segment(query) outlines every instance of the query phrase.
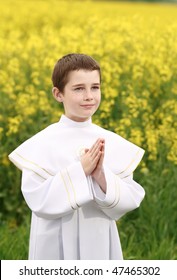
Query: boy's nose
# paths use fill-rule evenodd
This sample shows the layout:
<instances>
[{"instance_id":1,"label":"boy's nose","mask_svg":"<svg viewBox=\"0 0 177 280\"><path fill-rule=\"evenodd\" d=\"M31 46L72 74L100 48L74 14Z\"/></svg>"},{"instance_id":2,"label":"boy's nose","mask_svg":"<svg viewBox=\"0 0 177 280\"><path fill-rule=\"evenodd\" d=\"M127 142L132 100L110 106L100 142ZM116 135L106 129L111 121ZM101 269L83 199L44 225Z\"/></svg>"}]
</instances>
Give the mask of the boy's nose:
<instances>
[{"instance_id":1,"label":"boy's nose","mask_svg":"<svg viewBox=\"0 0 177 280\"><path fill-rule=\"evenodd\" d=\"M93 99L93 95L90 90L86 90L84 96L84 100L92 100Z\"/></svg>"}]
</instances>

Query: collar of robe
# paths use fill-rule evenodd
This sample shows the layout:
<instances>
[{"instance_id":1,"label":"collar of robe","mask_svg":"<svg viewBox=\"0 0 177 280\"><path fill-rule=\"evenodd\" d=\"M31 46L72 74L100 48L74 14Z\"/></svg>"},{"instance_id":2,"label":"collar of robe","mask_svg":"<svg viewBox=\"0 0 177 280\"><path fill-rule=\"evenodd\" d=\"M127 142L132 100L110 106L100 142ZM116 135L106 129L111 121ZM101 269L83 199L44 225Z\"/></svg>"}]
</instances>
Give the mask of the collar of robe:
<instances>
[{"instance_id":1,"label":"collar of robe","mask_svg":"<svg viewBox=\"0 0 177 280\"><path fill-rule=\"evenodd\" d=\"M92 122L92 120L90 117L88 120L81 122L79 122L72 120L65 115L62 115L59 121L59 124L64 126L76 128L88 127Z\"/></svg>"}]
</instances>

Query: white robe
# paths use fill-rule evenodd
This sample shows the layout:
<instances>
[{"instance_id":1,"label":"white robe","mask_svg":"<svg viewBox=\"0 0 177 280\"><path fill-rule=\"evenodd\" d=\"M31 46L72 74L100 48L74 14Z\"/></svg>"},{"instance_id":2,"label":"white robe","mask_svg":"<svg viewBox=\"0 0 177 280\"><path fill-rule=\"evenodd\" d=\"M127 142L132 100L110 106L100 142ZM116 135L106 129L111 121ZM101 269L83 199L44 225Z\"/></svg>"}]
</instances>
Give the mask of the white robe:
<instances>
[{"instance_id":1,"label":"white robe","mask_svg":"<svg viewBox=\"0 0 177 280\"><path fill-rule=\"evenodd\" d=\"M96 260L123 259L122 251L117 228L115 221L128 212L138 207L145 195L144 189L137 183L133 179L133 171L139 163L144 153L144 150L124 139L118 135L102 128L94 124L90 120L83 122L76 122L69 119L63 115L58 123L52 124L23 143L9 155L9 159L19 168L22 170L22 192L27 204L32 212L29 255L29 259L38 259L42 260L47 259L76 260L80 259L85 260ZM107 186L106 194L104 194L96 182L89 176L86 177L81 164L80 159L81 154L85 148L90 148L98 138L105 138L105 146L104 169Z\"/></svg>"}]
</instances>

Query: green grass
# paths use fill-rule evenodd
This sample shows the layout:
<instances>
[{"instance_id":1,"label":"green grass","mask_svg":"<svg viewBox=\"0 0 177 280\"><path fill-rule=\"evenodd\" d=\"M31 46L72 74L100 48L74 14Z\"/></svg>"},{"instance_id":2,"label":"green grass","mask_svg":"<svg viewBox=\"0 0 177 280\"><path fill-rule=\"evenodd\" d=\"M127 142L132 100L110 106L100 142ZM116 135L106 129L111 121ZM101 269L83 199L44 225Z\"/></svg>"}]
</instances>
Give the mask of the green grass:
<instances>
[{"instance_id":1,"label":"green grass","mask_svg":"<svg viewBox=\"0 0 177 280\"><path fill-rule=\"evenodd\" d=\"M1 235L0 242L0 259L3 260L23 260L28 259L28 250L30 223L29 218L27 218L25 222L21 225L17 227L15 223L13 225L13 221L9 222L10 223L5 222L1 224L0 231L0 237Z\"/></svg>"},{"instance_id":2,"label":"green grass","mask_svg":"<svg viewBox=\"0 0 177 280\"><path fill-rule=\"evenodd\" d=\"M177 236L176 232L177 224L177 213L176 209L177 197L176 187L177 179L177 175L175 172L176 167L172 165L168 166L165 163L160 165L158 161L151 169L150 173L143 177L140 181L146 191L146 196L140 207L136 210L124 216L120 222L119 230L125 259L138 259L161 260L168 260L177 259Z\"/></svg>"}]
</instances>

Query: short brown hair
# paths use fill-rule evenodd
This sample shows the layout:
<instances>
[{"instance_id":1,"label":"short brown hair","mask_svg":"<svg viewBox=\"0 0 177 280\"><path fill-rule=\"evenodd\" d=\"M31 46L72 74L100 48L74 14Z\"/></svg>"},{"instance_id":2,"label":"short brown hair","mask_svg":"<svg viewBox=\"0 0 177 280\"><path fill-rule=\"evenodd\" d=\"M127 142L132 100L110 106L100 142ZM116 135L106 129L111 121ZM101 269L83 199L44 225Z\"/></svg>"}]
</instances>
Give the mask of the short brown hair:
<instances>
[{"instance_id":1,"label":"short brown hair","mask_svg":"<svg viewBox=\"0 0 177 280\"><path fill-rule=\"evenodd\" d=\"M64 88L68 81L68 78L69 72L82 69L85 70L91 70L89 71L97 70L99 71L100 79L100 83L101 81L101 72L99 64L91 57L87 55L83 54L71 53L73 54L68 54L59 59L55 65L53 70L52 77L53 86L56 87L62 92L64 91Z\"/></svg>"}]
</instances>

